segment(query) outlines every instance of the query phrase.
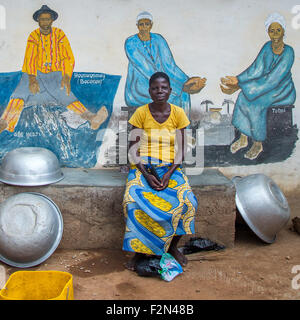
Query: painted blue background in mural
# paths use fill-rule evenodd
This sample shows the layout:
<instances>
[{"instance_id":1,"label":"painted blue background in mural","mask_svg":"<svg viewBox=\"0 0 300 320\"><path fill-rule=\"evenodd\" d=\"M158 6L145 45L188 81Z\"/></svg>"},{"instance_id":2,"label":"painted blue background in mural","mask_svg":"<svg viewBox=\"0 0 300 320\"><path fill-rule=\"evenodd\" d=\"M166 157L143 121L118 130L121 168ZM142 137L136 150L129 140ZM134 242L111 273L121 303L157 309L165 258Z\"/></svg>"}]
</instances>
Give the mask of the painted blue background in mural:
<instances>
[{"instance_id":1,"label":"painted blue background in mural","mask_svg":"<svg viewBox=\"0 0 300 320\"><path fill-rule=\"evenodd\" d=\"M80 102L84 104L88 110L95 113L99 110L102 105L105 105L108 111L108 117L98 130L92 130L86 121L80 122L72 112L68 111L65 107L57 106L36 106L24 108L19 121L14 132L3 131L0 135L0 160L9 151L21 147L43 147L48 149L55 153L63 167L82 167L89 168L95 166L97 159L97 150L101 145L102 141L95 141L101 139L98 134L99 130L106 128L111 117L115 95L121 78L121 76L98 73L78 73L74 72L71 81L71 89ZM2 114L9 101L9 99L19 82L22 74L21 70L20 72L4 73L0 74L0 114Z\"/></svg>"}]
</instances>

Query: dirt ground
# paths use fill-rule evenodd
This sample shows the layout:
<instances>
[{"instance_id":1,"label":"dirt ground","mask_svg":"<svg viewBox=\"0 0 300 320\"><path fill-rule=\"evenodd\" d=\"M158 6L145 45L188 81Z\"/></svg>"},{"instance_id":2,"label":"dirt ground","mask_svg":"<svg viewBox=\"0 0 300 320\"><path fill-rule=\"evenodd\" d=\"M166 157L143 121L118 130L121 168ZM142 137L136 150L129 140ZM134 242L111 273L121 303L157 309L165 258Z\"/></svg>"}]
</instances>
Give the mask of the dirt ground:
<instances>
[{"instance_id":1,"label":"dirt ground","mask_svg":"<svg viewBox=\"0 0 300 320\"><path fill-rule=\"evenodd\" d=\"M129 258L130 254L117 250L67 250L57 249L49 259L40 265L26 270L58 270L70 272L73 276L74 300L199 300L205 299L212 300L228 299L237 300L300 300L300 235L290 229L292 225L291 220L287 226L278 233L276 241L272 244L266 244L256 237L246 225L238 224L236 230L236 239L234 248L227 248L221 251L209 251L188 255L189 262L183 273L170 282L154 277L140 277L135 273L125 269L124 264ZM290 204L292 211L292 217L297 216L300 201L293 198ZM18 269L4 264L0 264L5 267L7 277Z\"/></svg>"}]
</instances>

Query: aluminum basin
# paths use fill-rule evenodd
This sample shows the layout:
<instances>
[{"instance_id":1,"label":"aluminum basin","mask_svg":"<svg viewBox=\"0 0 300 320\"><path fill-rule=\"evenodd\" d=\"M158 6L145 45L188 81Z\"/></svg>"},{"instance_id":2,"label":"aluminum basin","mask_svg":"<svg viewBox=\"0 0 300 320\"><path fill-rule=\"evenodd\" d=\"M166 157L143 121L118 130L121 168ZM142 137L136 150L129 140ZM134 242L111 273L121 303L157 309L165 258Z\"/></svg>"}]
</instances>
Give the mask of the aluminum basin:
<instances>
[{"instance_id":1,"label":"aluminum basin","mask_svg":"<svg viewBox=\"0 0 300 320\"><path fill-rule=\"evenodd\" d=\"M5 263L12 266L23 268L31 267L39 264L46 260L55 250L61 241L63 230L63 220L60 210L52 200L46 196L38 193L20 193L10 197L0 204L0 260Z\"/></svg>"},{"instance_id":2,"label":"aluminum basin","mask_svg":"<svg viewBox=\"0 0 300 320\"><path fill-rule=\"evenodd\" d=\"M56 155L48 149L36 147L25 147L23 148L18 148L11 151L6 154L3 159L0 168L0 181L7 184L22 186L36 186L45 185L57 182L63 179L63 174Z\"/></svg>"},{"instance_id":3,"label":"aluminum basin","mask_svg":"<svg viewBox=\"0 0 300 320\"><path fill-rule=\"evenodd\" d=\"M256 235L262 240L267 243L273 243L276 239L277 233L286 225L290 218L290 209L287 200L282 192L272 179L262 174L254 174L242 178L240 177L235 177L231 180L234 182L236 190L236 194L235 198L237 207L244 220Z\"/></svg>"}]
</instances>

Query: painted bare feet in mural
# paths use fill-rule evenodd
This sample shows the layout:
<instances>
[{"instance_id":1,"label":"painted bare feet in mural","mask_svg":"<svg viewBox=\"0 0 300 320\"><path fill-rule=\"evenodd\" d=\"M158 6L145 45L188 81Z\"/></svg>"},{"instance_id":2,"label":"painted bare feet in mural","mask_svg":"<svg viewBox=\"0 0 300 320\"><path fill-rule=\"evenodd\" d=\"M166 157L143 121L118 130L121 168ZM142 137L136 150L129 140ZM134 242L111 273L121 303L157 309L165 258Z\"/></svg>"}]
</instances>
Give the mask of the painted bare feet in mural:
<instances>
[{"instance_id":1,"label":"painted bare feet in mural","mask_svg":"<svg viewBox=\"0 0 300 320\"><path fill-rule=\"evenodd\" d=\"M247 152L244 156L246 158L252 160L256 159L263 150L262 142L259 142L255 141L252 146Z\"/></svg>"},{"instance_id":2,"label":"painted bare feet in mural","mask_svg":"<svg viewBox=\"0 0 300 320\"><path fill-rule=\"evenodd\" d=\"M96 130L99 128L102 123L106 120L108 116L108 112L106 107L104 106L102 106L99 111L95 114L89 111L86 111L80 116L84 119L89 121L90 123L91 129Z\"/></svg>"},{"instance_id":3,"label":"painted bare feet in mural","mask_svg":"<svg viewBox=\"0 0 300 320\"><path fill-rule=\"evenodd\" d=\"M279 13L274 13L269 16L265 22L265 28L271 41L266 42L260 51L254 62L243 72L237 76L227 76L221 79L220 87L222 92L226 94L232 94L240 89L241 91L238 96L236 101L232 118L232 125L241 132L243 132L254 141L253 145L247 152L244 157L251 160L256 159L263 151L262 142L266 140L267 132L267 112L269 107L276 106L290 106L294 104L296 98L296 94L292 78L291 71L294 61L294 52L293 48L283 42L286 26L285 19ZM246 146L241 139L242 135L239 140L232 144L230 150L234 153Z\"/></svg>"},{"instance_id":4,"label":"painted bare feet in mural","mask_svg":"<svg viewBox=\"0 0 300 320\"><path fill-rule=\"evenodd\" d=\"M0 119L0 133L6 129L8 125L6 120L2 119Z\"/></svg>"},{"instance_id":5,"label":"painted bare feet in mural","mask_svg":"<svg viewBox=\"0 0 300 320\"><path fill-rule=\"evenodd\" d=\"M9 102L0 119L0 131L1 133L4 129L13 133L24 108L31 106L46 105L53 105L62 106L88 120L92 130L97 130L109 115L106 107L102 107L96 114L91 113L77 98L71 90L71 86L70 82L72 77L75 61L70 44L66 36L62 30L58 28L52 27L52 23L57 19L58 14L47 6L44 5L34 13L33 18L39 24L39 28L35 30L30 34L28 39L22 71L22 77L17 87L11 96Z\"/></svg>"},{"instance_id":6,"label":"painted bare feet in mural","mask_svg":"<svg viewBox=\"0 0 300 320\"><path fill-rule=\"evenodd\" d=\"M241 149L247 147L248 145L248 137L243 134L241 134L240 138L231 145L230 148L231 153L234 154Z\"/></svg>"},{"instance_id":7,"label":"painted bare feet in mural","mask_svg":"<svg viewBox=\"0 0 300 320\"><path fill-rule=\"evenodd\" d=\"M263 150L262 142L256 141L254 141L252 146L251 147L246 153L244 156L246 158L252 160L256 159L258 156ZM231 145L230 148L231 153L234 154L240 150L248 146L248 137L245 135L241 133L241 134L240 138Z\"/></svg>"}]
</instances>

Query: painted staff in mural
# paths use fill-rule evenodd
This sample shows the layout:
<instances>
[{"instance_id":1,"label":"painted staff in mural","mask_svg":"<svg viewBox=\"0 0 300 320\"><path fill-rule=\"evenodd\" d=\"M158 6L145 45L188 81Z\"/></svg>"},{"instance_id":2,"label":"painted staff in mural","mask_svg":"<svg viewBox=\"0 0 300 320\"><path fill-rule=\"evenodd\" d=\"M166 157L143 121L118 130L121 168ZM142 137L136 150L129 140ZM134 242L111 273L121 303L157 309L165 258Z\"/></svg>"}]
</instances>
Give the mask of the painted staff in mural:
<instances>
[{"instance_id":1,"label":"painted staff in mural","mask_svg":"<svg viewBox=\"0 0 300 320\"><path fill-rule=\"evenodd\" d=\"M159 34L150 32L153 25L153 18L151 14L147 12L142 12L137 17L136 22L139 33L131 36L125 41L125 51L129 62L128 67L128 71L125 90L125 100L128 107L137 107L152 102L148 90L148 86L149 80L152 74L159 71L165 72L169 76L171 81L172 91L169 101L173 104L177 105L183 108L188 116L190 109L190 94L198 93L206 85L206 78L194 77L189 78L176 64L170 49L165 39Z\"/></svg>"},{"instance_id":2,"label":"painted staff in mural","mask_svg":"<svg viewBox=\"0 0 300 320\"><path fill-rule=\"evenodd\" d=\"M70 44L66 36L62 30L58 28L52 27L52 23L58 18L58 14L47 6L45 4L33 14L33 19L38 22L39 28L33 31L29 36L26 49L21 79L0 119L0 133L4 130L14 132L14 131L24 107L39 105L47 105L50 99L57 105L63 106L79 115L90 123L91 129L97 130L106 119L108 115L107 108L103 105L97 113L93 113L87 110L84 105L80 102L72 92L70 82L72 75L75 61Z\"/></svg>"},{"instance_id":3,"label":"painted staff in mural","mask_svg":"<svg viewBox=\"0 0 300 320\"><path fill-rule=\"evenodd\" d=\"M243 148L248 147L248 137L253 138L253 145L247 152L244 157L251 160L256 159L263 150L263 146L262 142L266 139L267 126L267 109L271 106L280 106L293 105L296 98L296 94L292 77L291 70L294 60L294 52L293 48L283 42L286 26L284 18L279 13L274 13L269 16L265 22L265 27L271 41L265 43L255 60L244 72L237 76L229 76L222 78L220 86L223 93L227 94L231 94L241 89L234 107L232 123L241 133L240 138L231 145L230 149L233 154Z\"/></svg>"}]
</instances>

